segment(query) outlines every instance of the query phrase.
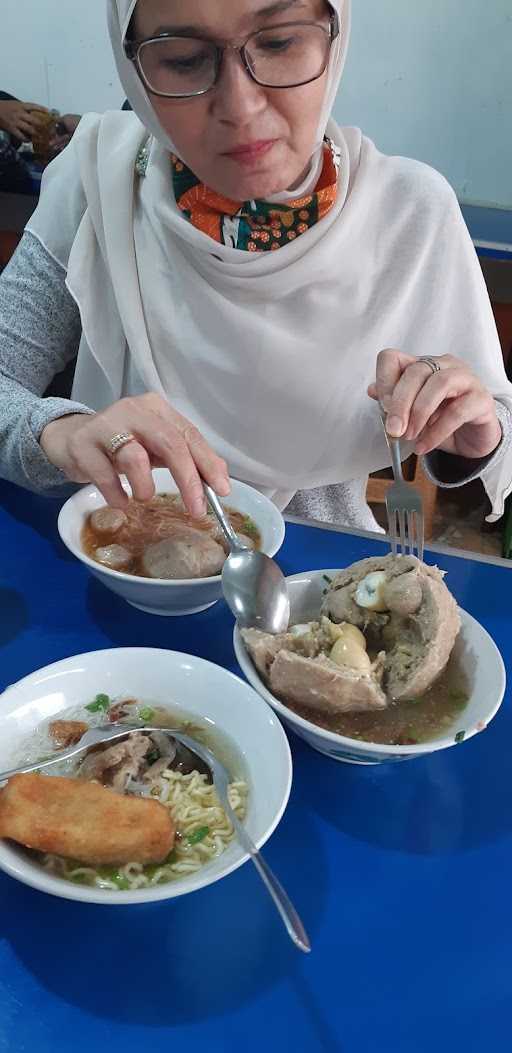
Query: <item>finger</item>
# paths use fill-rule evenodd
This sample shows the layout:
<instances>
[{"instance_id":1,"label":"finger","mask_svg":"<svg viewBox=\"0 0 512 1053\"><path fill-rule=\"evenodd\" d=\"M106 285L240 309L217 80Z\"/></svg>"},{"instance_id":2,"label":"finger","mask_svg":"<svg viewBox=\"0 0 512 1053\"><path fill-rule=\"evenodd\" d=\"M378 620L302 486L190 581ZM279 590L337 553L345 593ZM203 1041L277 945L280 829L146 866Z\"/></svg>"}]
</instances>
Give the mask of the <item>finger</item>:
<instances>
[{"instance_id":1,"label":"finger","mask_svg":"<svg viewBox=\"0 0 512 1053\"><path fill-rule=\"evenodd\" d=\"M156 417L156 428L153 424L153 430L163 432L169 430L170 435L177 433L186 444L199 473L205 481L209 483L220 496L228 496L231 490L227 465L211 448L197 427L171 407L167 401L153 393L149 393L139 401L145 400L145 404ZM151 433L149 446L145 443L152 456L158 456L159 452L151 444ZM144 429L147 425L143 420Z\"/></svg>"},{"instance_id":2,"label":"finger","mask_svg":"<svg viewBox=\"0 0 512 1053\"><path fill-rule=\"evenodd\" d=\"M377 387L376 383L373 383L368 386L367 391L368 394L371 399L376 400L378 399Z\"/></svg>"},{"instance_id":3,"label":"finger","mask_svg":"<svg viewBox=\"0 0 512 1053\"><path fill-rule=\"evenodd\" d=\"M197 428L188 421L182 433L195 463L201 476L215 491L219 496L226 497L231 491L231 487L226 462L216 455Z\"/></svg>"},{"instance_id":4,"label":"finger","mask_svg":"<svg viewBox=\"0 0 512 1053\"><path fill-rule=\"evenodd\" d=\"M35 130L25 119L21 118L13 127L13 133L15 137L21 140L30 140Z\"/></svg>"},{"instance_id":5,"label":"finger","mask_svg":"<svg viewBox=\"0 0 512 1053\"><path fill-rule=\"evenodd\" d=\"M38 112L45 115L48 115L49 111L46 107L42 106L39 104L28 102L22 104L25 109L29 112Z\"/></svg>"},{"instance_id":6,"label":"finger","mask_svg":"<svg viewBox=\"0 0 512 1053\"><path fill-rule=\"evenodd\" d=\"M396 350L388 349L380 352L377 358L376 373L376 394L379 402L387 413L389 404L395 388L403 372L411 363L415 361L413 357Z\"/></svg>"},{"instance_id":7,"label":"finger","mask_svg":"<svg viewBox=\"0 0 512 1053\"><path fill-rule=\"evenodd\" d=\"M461 427L477 418L481 407L479 393L471 392L445 403L435 423L429 423L421 433L415 447L415 452L420 455L424 455L438 448L455 434Z\"/></svg>"},{"instance_id":8,"label":"finger","mask_svg":"<svg viewBox=\"0 0 512 1053\"><path fill-rule=\"evenodd\" d=\"M137 437L149 451L163 461L164 466L169 469L180 492L186 507L190 514L196 518L201 518L207 513L207 504L202 482L196 465L186 441L176 428L167 427L163 429L160 421L160 430L156 429L150 434L143 434L139 431Z\"/></svg>"},{"instance_id":9,"label":"finger","mask_svg":"<svg viewBox=\"0 0 512 1053\"><path fill-rule=\"evenodd\" d=\"M448 370L434 374L426 363L414 360L403 373L396 385L389 402L388 408L387 429L389 434L394 437L403 437L408 434L411 412L422 389L429 389L423 404L429 408L424 419L425 423L447 395L447 381L450 371Z\"/></svg>"},{"instance_id":10,"label":"finger","mask_svg":"<svg viewBox=\"0 0 512 1053\"><path fill-rule=\"evenodd\" d=\"M114 508L124 510L128 503L128 497L122 486L117 472L106 453L91 443L84 445L79 450L73 449L73 442L70 447L79 482L86 479L95 485L102 494L107 504ZM69 478L74 478L72 473Z\"/></svg>"},{"instance_id":11,"label":"finger","mask_svg":"<svg viewBox=\"0 0 512 1053\"><path fill-rule=\"evenodd\" d=\"M471 373L463 368L450 368L429 376L420 388L411 407L405 437L408 441L415 441L429 422L434 423L431 418L439 410L445 400L452 400L465 394L473 388L476 394L481 390L480 386ZM483 403L487 404L487 398L482 390ZM406 380L407 374L402 378Z\"/></svg>"},{"instance_id":12,"label":"finger","mask_svg":"<svg viewBox=\"0 0 512 1053\"><path fill-rule=\"evenodd\" d=\"M150 457L144 447L139 442L133 441L121 448L115 457L113 462L117 472L125 475L129 481L133 496L138 501L148 501L155 495L155 487L151 469Z\"/></svg>"},{"instance_id":13,"label":"finger","mask_svg":"<svg viewBox=\"0 0 512 1053\"><path fill-rule=\"evenodd\" d=\"M42 125L38 121L31 118L29 114L25 116L20 117L18 122L18 126L23 129L26 135L28 132L29 137L38 133L42 129Z\"/></svg>"}]
</instances>

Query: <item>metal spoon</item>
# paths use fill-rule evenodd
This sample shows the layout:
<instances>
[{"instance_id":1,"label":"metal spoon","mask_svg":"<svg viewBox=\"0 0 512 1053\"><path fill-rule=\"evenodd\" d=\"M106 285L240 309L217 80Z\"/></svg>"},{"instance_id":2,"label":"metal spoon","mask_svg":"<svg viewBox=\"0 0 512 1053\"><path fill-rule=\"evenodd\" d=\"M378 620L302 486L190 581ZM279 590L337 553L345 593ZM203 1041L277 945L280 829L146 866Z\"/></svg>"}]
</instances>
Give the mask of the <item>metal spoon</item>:
<instances>
[{"instance_id":1,"label":"metal spoon","mask_svg":"<svg viewBox=\"0 0 512 1053\"><path fill-rule=\"evenodd\" d=\"M276 562L263 552L249 549L241 543L234 530L217 495L208 484L203 483L205 494L230 549L230 554L224 564L222 575L222 585L224 597L241 628L257 628L273 635L287 630L290 618L290 604L286 579Z\"/></svg>"},{"instance_id":2,"label":"metal spoon","mask_svg":"<svg viewBox=\"0 0 512 1053\"><path fill-rule=\"evenodd\" d=\"M285 925L287 931L294 944L305 953L311 952L311 945L303 924L289 897L230 806L228 795L228 788L231 780L228 772L209 749L192 737L177 730L158 727L126 725L118 724L91 729L84 734L78 744L61 751L53 758L0 773L0 785L15 775L41 770L79 755L94 746L123 738L134 733L159 732L169 735L199 757L210 769L212 780L222 805L234 829L235 834L242 847L250 856Z\"/></svg>"}]
</instances>

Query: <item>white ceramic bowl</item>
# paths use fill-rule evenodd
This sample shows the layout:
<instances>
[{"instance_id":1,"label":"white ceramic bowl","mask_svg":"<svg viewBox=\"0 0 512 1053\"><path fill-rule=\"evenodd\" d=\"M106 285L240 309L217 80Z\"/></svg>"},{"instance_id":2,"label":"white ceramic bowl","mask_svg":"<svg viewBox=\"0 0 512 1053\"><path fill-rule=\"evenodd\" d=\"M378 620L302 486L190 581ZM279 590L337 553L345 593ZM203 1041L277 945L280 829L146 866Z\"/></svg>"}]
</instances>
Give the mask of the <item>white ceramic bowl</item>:
<instances>
[{"instance_id":1,"label":"white ceramic bowl","mask_svg":"<svg viewBox=\"0 0 512 1053\"><path fill-rule=\"evenodd\" d=\"M224 669L197 657L159 649L127 648L92 652L70 658L41 669L8 688L0 698L0 771L8 769L37 726L65 710L87 702L100 692L113 696L132 695L148 702L172 705L173 710L201 717L230 738L240 758L249 789L246 829L260 848L275 830L287 805L292 779L291 757L287 739L277 718L246 683ZM25 852L9 842L0 840L0 868L13 877L39 890L68 899L104 904L144 903L177 897L208 885L224 877L246 862L248 856L234 839L223 854L196 873L153 888L134 891L111 891L77 885L49 874Z\"/></svg>"},{"instance_id":2,"label":"white ceramic bowl","mask_svg":"<svg viewBox=\"0 0 512 1053\"><path fill-rule=\"evenodd\" d=\"M222 596L221 576L196 579L168 580L135 577L125 573L106 568L89 558L82 549L81 534L87 515L106 504L104 499L95 486L89 485L77 492L63 505L58 518L58 527L61 538L69 550L108 588L137 608L149 613L169 616L198 613L218 601ZM285 524L280 511L270 500L253 488L236 480L231 480L232 491L226 503L254 520L261 534L262 550L270 556L274 556L282 545L285 534ZM177 487L168 470L161 468L152 470L157 493L177 493ZM129 484L123 479L124 489L131 494Z\"/></svg>"},{"instance_id":3,"label":"white ceramic bowl","mask_svg":"<svg viewBox=\"0 0 512 1053\"><path fill-rule=\"evenodd\" d=\"M235 627L234 640L235 651L240 666L248 680L259 693L274 709L285 724L315 749L336 760L362 764L373 764L411 759L450 747L484 730L496 714L504 697L506 677L503 661L494 641L478 622L465 611L460 610L462 626L456 645L456 651L468 675L470 692L468 704L451 728L444 732L442 737L417 745L393 746L363 742L339 735L321 728L297 715L274 696L263 682L251 660L242 640L239 630ZM339 570L331 570L305 572L288 578L291 604L291 624L317 619L325 587L325 576L333 578Z\"/></svg>"}]
</instances>

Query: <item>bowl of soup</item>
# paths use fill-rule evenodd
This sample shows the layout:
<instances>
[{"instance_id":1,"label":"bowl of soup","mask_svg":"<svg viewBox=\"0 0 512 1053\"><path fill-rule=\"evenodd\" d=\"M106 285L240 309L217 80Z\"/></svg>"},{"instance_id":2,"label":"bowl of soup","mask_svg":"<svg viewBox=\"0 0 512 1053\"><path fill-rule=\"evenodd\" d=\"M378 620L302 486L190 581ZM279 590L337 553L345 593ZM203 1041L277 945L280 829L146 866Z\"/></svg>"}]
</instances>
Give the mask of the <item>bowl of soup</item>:
<instances>
[{"instance_id":1,"label":"bowl of soup","mask_svg":"<svg viewBox=\"0 0 512 1053\"><path fill-rule=\"evenodd\" d=\"M362 629L341 620L336 624L336 601L341 615L351 617L342 589L327 616L323 615L327 596L340 571L329 569L301 573L287 578L291 605L290 633L270 641L235 628L234 645L239 665L249 682L274 709L285 725L317 750L335 760L367 765L412 759L462 743L486 729L502 704L506 683L503 660L492 638L472 616L452 603L451 613L443 609L432 649L437 665L422 686L413 670L409 673L410 695L395 688L398 699L387 696L386 654L367 632L367 624L361 619ZM411 636L404 618L404 638L388 643L395 648L395 662L411 661ZM364 603L374 602L379 583L374 570L371 584L376 586L372 597L371 588L358 586ZM373 612L373 623L385 628L386 612L384 605ZM453 636L443 654L439 647L445 646L451 614ZM428 671L428 646L417 669ZM418 627L425 634L424 620Z\"/></svg>"},{"instance_id":2,"label":"bowl of soup","mask_svg":"<svg viewBox=\"0 0 512 1053\"><path fill-rule=\"evenodd\" d=\"M249 685L221 667L194 656L159 649L119 648L77 655L36 671L7 689L1 697L0 772L56 757L89 729L126 723L141 729L134 734L43 770L10 778L0 791L0 869L36 889L64 898L100 904L126 905L180 897L222 879L249 859L238 842L207 772L194 754L177 746L170 729L183 732L210 748L230 774L229 803L259 848L274 832L288 803L292 776L290 749L280 722Z\"/></svg>"},{"instance_id":3,"label":"bowl of soup","mask_svg":"<svg viewBox=\"0 0 512 1053\"><path fill-rule=\"evenodd\" d=\"M65 545L105 586L135 607L148 613L171 616L199 613L222 598L221 571L228 552L217 522L210 512L202 521L193 520L186 512L173 479L166 468L153 469L156 494L150 502L140 503L133 500L128 482L121 480L131 500L125 513L107 507L101 494L95 486L89 485L74 494L62 507L58 521L59 533ZM285 524L279 509L260 492L242 482L231 480L231 494L224 502L233 526L243 543L273 556L279 551L285 537Z\"/></svg>"}]
</instances>

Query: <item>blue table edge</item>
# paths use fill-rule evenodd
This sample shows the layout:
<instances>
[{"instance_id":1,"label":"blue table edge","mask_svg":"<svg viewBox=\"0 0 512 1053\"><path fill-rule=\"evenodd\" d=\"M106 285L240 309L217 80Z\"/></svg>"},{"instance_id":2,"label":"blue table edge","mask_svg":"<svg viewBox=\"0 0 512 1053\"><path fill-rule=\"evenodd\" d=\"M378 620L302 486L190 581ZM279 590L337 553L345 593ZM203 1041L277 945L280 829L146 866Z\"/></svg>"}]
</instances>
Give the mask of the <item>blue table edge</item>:
<instances>
[{"instance_id":1,"label":"blue table edge","mask_svg":"<svg viewBox=\"0 0 512 1053\"><path fill-rule=\"evenodd\" d=\"M306 519L285 514L284 518L286 523L344 534L369 539L372 543L379 542L389 547L389 540L387 535L334 524L327 523L313 519ZM512 561L499 557L492 556L433 542L425 544L425 551L457 558L467 561L478 562L511 569Z\"/></svg>"}]
</instances>

